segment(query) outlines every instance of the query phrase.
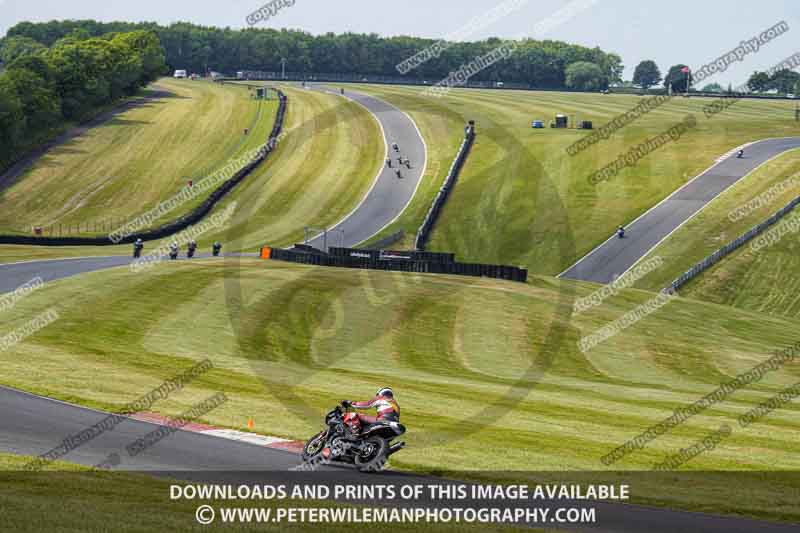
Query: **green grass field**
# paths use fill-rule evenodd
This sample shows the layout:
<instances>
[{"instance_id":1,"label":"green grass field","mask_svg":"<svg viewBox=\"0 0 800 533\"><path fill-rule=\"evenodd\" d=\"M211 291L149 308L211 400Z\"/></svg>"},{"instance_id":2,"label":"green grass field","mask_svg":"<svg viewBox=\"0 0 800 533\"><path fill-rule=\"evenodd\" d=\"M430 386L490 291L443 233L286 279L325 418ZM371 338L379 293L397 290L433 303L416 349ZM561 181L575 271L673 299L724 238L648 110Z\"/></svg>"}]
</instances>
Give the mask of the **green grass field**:
<instances>
[{"instance_id":1,"label":"green grass field","mask_svg":"<svg viewBox=\"0 0 800 533\"><path fill-rule=\"evenodd\" d=\"M800 317L800 302L797 295L800 288L800 241L797 233L786 235L776 244L756 252L746 248L737 252L689 284L683 292L688 297L728 305L759 312L783 315L796 319ZM795 212L792 216L797 224Z\"/></svg>"},{"instance_id":2,"label":"green grass field","mask_svg":"<svg viewBox=\"0 0 800 533\"><path fill-rule=\"evenodd\" d=\"M633 219L712 164L717 157L739 145L752 140L800 134L800 123L795 121L792 102L743 100L711 119L706 119L701 109L712 101L705 98L676 98L572 158L564 150L587 133L581 130L533 130L530 126L533 119L550 120L557 112L593 121L596 129L637 105L643 97L623 95L458 89L441 99L424 96L419 88L365 85L353 88L387 99L415 118L429 146L435 147L430 170L426 180L409 212L383 234L402 228L414 235L456 152L465 122L471 119L476 120L478 136L473 151L432 236L430 249L452 251L468 261L522 265L537 273L556 275L612 234L616 227ZM692 112L699 125L680 139L649 155L608 182L595 186L588 184L587 177L648 138L660 134Z\"/></svg>"},{"instance_id":3,"label":"green grass field","mask_svg":"<svg viewBox=\"0 0 800 533\"><path fill-rule=\"evenodd\" d=\"M52 307L62 318L19 345L0 354L4 384L93 407L113 410L199 359L209 357L217 368L155 408L165 414L178 414L213 391L224 391L231 400L208 416L207 422L243 430L251 417L258 433L303 439L319 428L324 411L344 397L367 398L381 385L391 384L399 394L410 447L392 461L394 466L419 472L537 470L604 470L599 457L717 387L721 382L768 358L773 350L796 343L796 322L716 305L680 299L583 355L576 341L653 296L634 289L590 311L572 317L572 297L587 295L592 286L535 276L528 285L469 278L314 268L244 259L239 265L227 260L165 265L141 274L116 269L52 283L23 300L5 320L9 329ZM766 376L617 463L614 468L645 470L728 421L735 432L713 451L699 456L683 467L689 470L786 470L800 467L796 435L800 421L800 409L791 404L745 430L735 425L735 417L798 380L798 371L793 367ZM799 518L784 502L763 491L734 506L722 487L717 495L647 493L649 501L759 515Z\"/></svg>"}]
</instances>

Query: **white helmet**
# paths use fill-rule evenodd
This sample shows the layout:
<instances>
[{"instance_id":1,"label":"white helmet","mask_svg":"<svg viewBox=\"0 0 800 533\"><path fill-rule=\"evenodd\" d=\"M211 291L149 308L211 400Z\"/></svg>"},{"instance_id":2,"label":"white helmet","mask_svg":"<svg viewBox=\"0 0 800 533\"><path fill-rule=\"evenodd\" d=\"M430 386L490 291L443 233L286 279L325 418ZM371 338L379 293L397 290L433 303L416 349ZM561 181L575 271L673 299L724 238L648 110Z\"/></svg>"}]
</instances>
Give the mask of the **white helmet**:
<instances>
[{"instance_id":1,"label":"white helmet","mask_svg":"<svg viewBox=\"0 0 800 533\"><path fill-rule=\"evenodd\" d=\"M392 398L393 398L393 392L391 388L386 387L382 388L381 388L377 391L376 396L386 396Z\"/></svg>"}]
</instances>

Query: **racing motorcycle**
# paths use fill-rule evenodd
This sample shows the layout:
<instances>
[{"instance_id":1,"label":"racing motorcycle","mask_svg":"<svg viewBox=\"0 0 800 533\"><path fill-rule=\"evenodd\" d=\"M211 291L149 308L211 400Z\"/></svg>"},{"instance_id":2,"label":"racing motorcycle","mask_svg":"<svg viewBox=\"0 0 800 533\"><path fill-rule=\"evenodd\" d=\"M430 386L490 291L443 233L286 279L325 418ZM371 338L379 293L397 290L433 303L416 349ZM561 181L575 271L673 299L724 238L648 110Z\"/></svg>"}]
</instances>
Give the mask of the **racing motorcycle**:
<instances>
[{"instance_id":1,"label":"racing motorcycle","mask_svg":"<svg viewBox=\"0 0 800 533\"><path fill-rule=\"evenodd\" d=\"M394 439L405 433L406 429L400 422L380 421L362 426L356 414L346 401L326 414L325 421L327 428L308 440L304 446L302 454L303 463L310 464L325 461L353 464L362 472L376 472L381 470L390 456L405 447L405 442L391 443Z\"/></svg>"}]
</instances>

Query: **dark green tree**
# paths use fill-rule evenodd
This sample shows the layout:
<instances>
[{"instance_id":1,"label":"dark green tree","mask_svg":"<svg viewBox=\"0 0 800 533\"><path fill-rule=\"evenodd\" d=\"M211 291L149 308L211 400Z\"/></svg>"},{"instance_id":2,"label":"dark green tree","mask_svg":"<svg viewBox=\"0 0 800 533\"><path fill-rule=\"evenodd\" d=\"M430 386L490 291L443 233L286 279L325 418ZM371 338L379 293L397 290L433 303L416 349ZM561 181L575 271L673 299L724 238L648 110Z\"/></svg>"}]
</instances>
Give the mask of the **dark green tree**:
<instances>
[{"instance_id":1,"label":"dark green tree","mask_svg":"<svg viewBox=\"0 0 800 533\"><path fill-rule=\"evenodd\" d=\"M692 86L692 77L691 72L684 72L688 67L682 63L671 67L664 81L665 88L671 88L672 92L675 93L686 92L688 88Z\"/></svg>"},{"instance_id":2,"label":"dark green tree","mask_svg":"<svg viewBox=\"0 0 800 533\"><path fill-rule=\"evenodd\" d=\"M608 81L607 74L603 72L602 68L593 63L585 62L577 62L569 65L566 69L566 83L567 87L581 90L590 91L602 89L608 87Z\"/></svg>"},{"instance_id":3,"label":"dark green tree","mask_svg":"<svg viewBox=\"0 0 800 533\"><path fill-rule=\"evenodd\" d=\"M49 85L43 77L33 71L17 67L6 70L3 76L7 88L15 94L20 104L22 112L25 117L25 132L35 137L42 131L58 123L62 119L59 99L53 87Z\"/></svg>"},{"instance_id":4,"label":"dark green tree","mask_svg":"<svg viewBox=\"0 0 800 533\"><path fill-rule=\"evenodd\" d=\"M8 164L17 154L16 150L24 134L26 122L21 103L18 98L13 86L8 81L4 74L0 79L0 168L8 166Z\"/></svg>"},{"instance_id":5,"label":"dark green tree","mask_svg":"<svg viewBox=\"0 0 800 533\"><path fill-rule=\"evenodd\" d=\"M784 94L791 93L794 89L795 85L800 81L800 74L797 73L789 69L783 69L774 73L769 82L769 88L775 90L779 93Z\"/></svg>"},{"instance_id":6,"label":"dark green tree","mask_svg":"<svg viewBox=\"0 0 800 533\"><path fill-rule=\"evenodd\" d=\"M19 57L38 54L46 50L46 47L40 43L28 37L20 36L8 37L3 39L0 49L0 61L7 65Z\"/></svg>"},{"instance_id":7,"label":"dark green tree","mask_svg":"<svg viewBox=\"0 0 800 533\"><path fill-rule=\"evenodd\" d=\"M722 86L718 83L714 82L706 85L702 88L702 92L709 92L720 93L724 92L724 90Z\"/></svg>"},{"instance_id":8,"label":"dark green tree","mask_svg":"<svg viewBox=\"0 0 800 533\"><path fill-rule=\"evenodd\" d=\"M770 76L765 72L761 72L755 71L750 77L747 83L749 90L755 92L763 92L769 90L770 84Z\"/></svg>"},{"instance_id":9,"label":"dark green tree","mask_svg":"<svg viewBox=\"0 0 800 533\"><path fill-rule=\"evenodd\" d=\"M141 73L139 81L142 86L155 80L167 72L167 68L165 58L165 54L158 37L155 33L151 31L140 30L121 34L115 36L112 42L121 45L128 46L133 52L139 56L141 64Z\"/></svg>"},{"instance_id":10,"label":"dark green tree","mask_svg":"<svg viewBox=\"0 0 800 533\"><path fill-rule=\"evenodd\" d=\"M634 84L642 87L645 91L651 87L659 84L662 80L661 72L655 62L651 60L644 60L639 63L636 68L632 80Z\"/></svg>"}]
</instances>

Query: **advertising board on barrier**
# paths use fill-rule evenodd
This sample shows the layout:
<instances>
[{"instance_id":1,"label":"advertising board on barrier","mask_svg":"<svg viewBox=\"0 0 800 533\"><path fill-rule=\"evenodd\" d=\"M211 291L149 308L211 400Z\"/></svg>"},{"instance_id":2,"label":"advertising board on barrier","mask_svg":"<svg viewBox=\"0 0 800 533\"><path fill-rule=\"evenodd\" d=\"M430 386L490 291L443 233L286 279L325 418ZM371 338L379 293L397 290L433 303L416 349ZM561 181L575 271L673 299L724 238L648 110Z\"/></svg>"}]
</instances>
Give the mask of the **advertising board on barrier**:
<instances>
[{"instance_id":1,"label":"advertising board on barrier","mask_svg":"<svg viewBox=\"0 0 800 533\"><path fill-rule=\"evenodd\" d=\"M527 269L504 265L476 264L455 262L454 254L412 251L406 252L388 252L377 250L359 250L333 247L326 253L316 249L296 248L291 250L264 247L262 251L261 258L322 266L424 273L449 274L493 278L521 282L527 282Z\"/></svg>"}]
</instances>

